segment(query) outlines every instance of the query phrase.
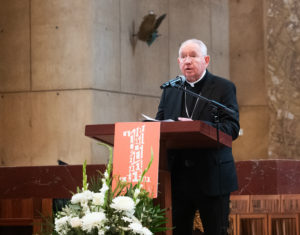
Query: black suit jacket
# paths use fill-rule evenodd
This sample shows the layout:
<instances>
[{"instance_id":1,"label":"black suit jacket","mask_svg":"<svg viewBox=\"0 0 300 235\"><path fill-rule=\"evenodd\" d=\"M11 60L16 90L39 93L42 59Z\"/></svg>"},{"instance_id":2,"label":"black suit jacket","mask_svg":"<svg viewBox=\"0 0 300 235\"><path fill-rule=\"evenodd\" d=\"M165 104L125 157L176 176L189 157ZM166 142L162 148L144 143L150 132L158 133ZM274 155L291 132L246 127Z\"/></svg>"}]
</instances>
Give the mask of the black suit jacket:
<instances>
[{"instance_id":1,"label":"black suit jacket","mask_svg":"<svg viewBox=\"0 0 300 235\"><path fill-rule=\"evenodd\" d=\"M185 191L185 184L189 187L196 187L196 189L208 195L215 195L226 194L231 192L237 190L238 186L235 165L232 153L232 149L228 147L222 147L218 149L192 149L170 150L168 155L170 168L172 173L172 181L176 183L176 187ZM233 116L223 113L220 114L220 130L232 136L233 140L238 137L239 127L239 121L238 106L236 98L236 89L233 83L223 78L218 77L206 71L205 80L202 90L202 96L216 101L237 112ZM157 120L172 119L176 120L181 116L184 99L184 92L174 88L168 88L163 91L156 118ZM213 115L211 115L211 108L209 104L199 100L193 116L193 120L201 120L211 125L216 126L213 119Z\"/></svg>"}]
</instances>

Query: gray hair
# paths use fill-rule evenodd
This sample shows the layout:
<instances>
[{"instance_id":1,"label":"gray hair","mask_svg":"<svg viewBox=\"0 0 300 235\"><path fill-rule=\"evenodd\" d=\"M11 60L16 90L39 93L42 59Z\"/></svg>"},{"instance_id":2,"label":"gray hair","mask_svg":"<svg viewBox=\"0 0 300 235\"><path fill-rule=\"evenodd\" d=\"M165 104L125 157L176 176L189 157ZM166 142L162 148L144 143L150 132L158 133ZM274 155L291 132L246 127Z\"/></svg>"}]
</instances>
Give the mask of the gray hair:
<instances>
[{"instance_id":1,"label":"gray hair","mask_svg":"<svg viewBox=\"0 0 300 235\"><path fill-rule=\"evenodd\" d=\"M205 56L207 55L207 48L205 44L200 40L196 39L189 39L181 43L179 50L179 58L180 56L180 52L181 54L182 47L189 43L193 43L198 45L200 48L202 55Z\"/></svg>"}]
</instances>

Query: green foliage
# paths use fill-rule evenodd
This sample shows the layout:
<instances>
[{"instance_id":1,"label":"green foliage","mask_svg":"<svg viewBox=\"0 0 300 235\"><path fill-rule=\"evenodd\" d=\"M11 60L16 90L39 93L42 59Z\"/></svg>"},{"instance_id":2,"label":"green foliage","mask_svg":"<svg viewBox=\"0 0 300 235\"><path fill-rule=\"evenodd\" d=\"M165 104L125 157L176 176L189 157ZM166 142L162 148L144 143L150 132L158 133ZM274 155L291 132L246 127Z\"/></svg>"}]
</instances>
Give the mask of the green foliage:
<instances>
[{"instance_id":1,"label":"green foliage","mask_svg":"<svg viewBox=\"0 0 300 235\"><path fill-rule=\"evenodd\" d=\"M159 205L154 205L153 199L149 196L149 192L143 189L142 188L137 199L139 201L136 206L135 215L142 223L145 227L147 227L154 233L168 230L169 229L164 226L163 226L167 221L166 217L165 216L165 209L161 209ZM126 194L126 196L130 196L134 195L134 191L136 190L136 187L132 187L132 185L129 186L131 186L128 190Z\"/></svg>"},{"instance_id":2,"label":"green foliage","mask_svg":"<svg viewBox=\"0 0 300 235\"><path fill-rule=\"evenodd\" d=\"M103 182L102 184L103 173L101 171L97 171L97 173L100 175L96 176L91 176L89 179L88 189L93 192L97 192L102 188Z\"/></svg>"},{"instance_id":3,"label":"green foliage","mask_svg":"<svg viewBox=\"0 0 300 235\"><path fill-rule=\"evenodd\" d=\"M83 166L83 191L84 191L88 189L87 179L86 168L86 164L87 164L85 159Z\"/></svg>"},{"instance_id":4,"label":"green foliage","mask_svg":"<svg viewBox=\"0 0 300 235\"><path fill-rule=\"evenodd\" d=\"M108 165L104 174L99 171L96 177L91 177L88 184L88 178L86 172L86 160L83 165L83 186L81 190L78 187L76 196L80 195L81 196L86 193L91 194L95 193L95 195L101 193L104 198L103 204L94 204L93 200L88 199L84 204L80 203L72 202L73 198L62 210L56 214L55 218L64 220L66 218L84 217L89 210L96 212L104 212L107 219L104 225L106 235L132 235L136 233L129 229L129 225L137 220L144 228L148 228L153 233L162 232L168 230L165 226L166 220L165 213L165 209L161 209L159 205L154 205L153 200L147 191L142 188L143 179L150 167L153 161L153 151L151 148L151 159L147 167L142 174L141 178L136 185L116 179L116 186L114 190L112 190L112 147L100 142L100 144L108 147L110 156ZM121 196L126 196L131 198L134 202L135 207L132 215L128 215L129 212L114 209L111 205L114 199L114 198ZM66 222L66 227L67 235L98 235L98 228L94 228L89 232L84 231L79 227L70 227ZM54 230L52 234L58 234ZM51 222L53 226L53 220Z\"/></svg>"}]
</instances>

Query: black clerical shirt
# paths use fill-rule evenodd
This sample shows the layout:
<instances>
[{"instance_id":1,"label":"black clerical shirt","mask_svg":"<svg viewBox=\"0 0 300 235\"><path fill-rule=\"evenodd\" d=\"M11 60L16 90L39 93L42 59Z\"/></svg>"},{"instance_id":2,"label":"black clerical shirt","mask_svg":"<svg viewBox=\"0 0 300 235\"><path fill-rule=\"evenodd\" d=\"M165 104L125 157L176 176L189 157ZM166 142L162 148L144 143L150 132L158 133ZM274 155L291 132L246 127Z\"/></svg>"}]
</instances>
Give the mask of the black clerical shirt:
<instances>
[{"instance_id":1,"label":"black clerical shirt","mask_svg":"<svg viewBox=\"0 0 300 235\"><path fill-rule=\"evenodd\" d=\"M193 119L194 115L194 110L196 110L199 103L199 102L203 102L203 101L192 95L186 93L183 95L183 99L181 112L181 116ZM194 87L193 87L187 82L186 81L184 85L186 89L191 91L197 94L200 94L201 96L202 88L203 87L206 80L206 76L204 76L200 81L194 84Z\"/></svg>"}]
</instances>

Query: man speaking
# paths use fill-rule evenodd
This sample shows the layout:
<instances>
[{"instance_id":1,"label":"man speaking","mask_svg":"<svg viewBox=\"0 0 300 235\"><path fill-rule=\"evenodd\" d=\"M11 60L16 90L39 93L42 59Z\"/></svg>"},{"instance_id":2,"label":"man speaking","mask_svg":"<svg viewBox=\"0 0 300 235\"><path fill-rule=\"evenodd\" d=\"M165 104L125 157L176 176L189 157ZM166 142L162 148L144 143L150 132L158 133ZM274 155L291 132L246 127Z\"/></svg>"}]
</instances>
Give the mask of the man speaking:
<instances>
[{"instance_id":1,"label":"man speaking","mask_svg":"<svg viewBox=\"0 0 300 235\"><path fill-rule=\"evenodd\" d=\"M172 234L188 235L192 233L194 215L198 208L205 233L205 235L227 235L229 208L229 202L230 192L237 190L238 186L235 165L232 153L232 149L228 147L220 147L213 149L190 149L170 150L168 153L168 161L171 172L173 224L175 228ZM226 107L233 110L233 114L216 110L209 103L204 101L181 90L173 88L164 88L161 98L156 117L159 120L170 119L182 121L201 120L211 125L232 136L233 141L238 137L239 129L239 121L238 106L236 98L236 89L234 84L228 80L211 74L206 68L209 64L210 58L207 54L207 49L205 45L202 41L195 39L191 39L182 43L179 49L179 54L178 61L180 69L185 78L181 84L185 89L209 99L213 100Z\"/></svg>"}]
</instances>

